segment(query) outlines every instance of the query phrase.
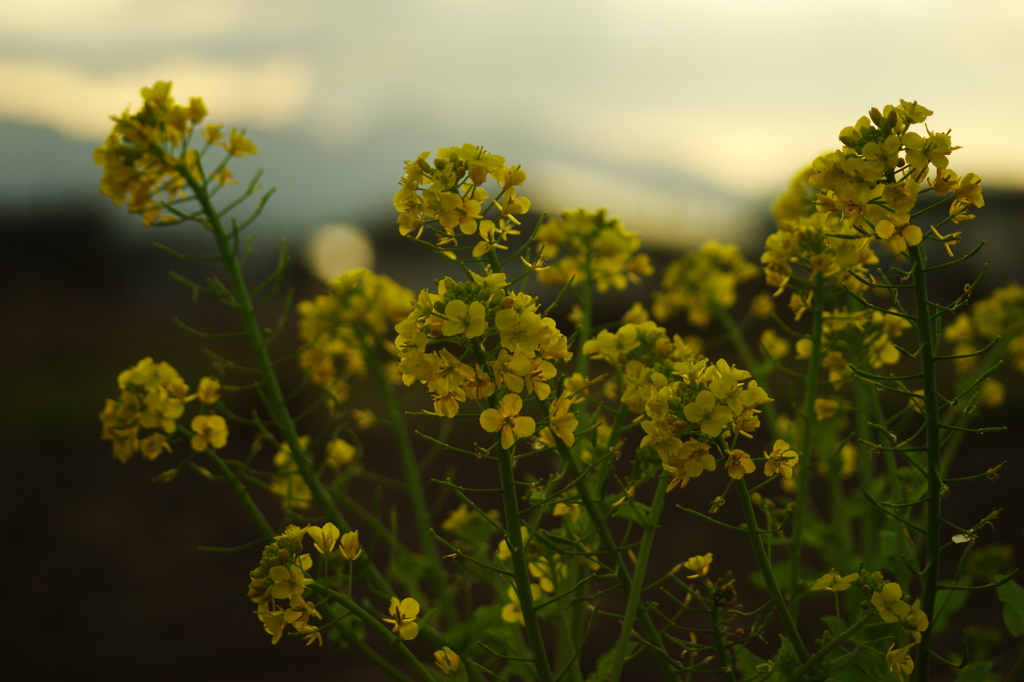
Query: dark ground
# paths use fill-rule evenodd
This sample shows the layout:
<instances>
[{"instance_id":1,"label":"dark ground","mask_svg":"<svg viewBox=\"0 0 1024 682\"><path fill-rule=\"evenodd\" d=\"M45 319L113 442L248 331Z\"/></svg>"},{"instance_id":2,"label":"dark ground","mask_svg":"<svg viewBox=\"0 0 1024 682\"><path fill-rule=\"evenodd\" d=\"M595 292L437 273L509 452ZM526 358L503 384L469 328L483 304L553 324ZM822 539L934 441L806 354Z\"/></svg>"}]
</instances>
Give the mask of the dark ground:
<instances>
[{"instance_id":1,"label":"dark ground","mask_svg":"<svg viewBox=\"0 0 1024 682\"><path fill-rule=\"evenodd\" d=\"M177 331L170 318L178 314L190 324L219 331L231 328L226 312L203 298L194 304L188 291L166 277L168 269L188 270L147 246L128 246L96 206L67 204L0 216L0 331L0 418L5 452L0 507L5 544L11 551L3 568L8 607L2 638L5 664L39 679L253 680L289 676L317 679L375 680L377 675L332 646L306 648L290 638L272 647L246 598L247 574L257 563L258 548L230 555L199 552L197 546L236 546L256 537L252 524L225 487L187 472L167 486L149 480L172 464L134 460L123 466L111 458L109 444L100 440L97 416L106 398L115 396L116 374L146 355L172 363L193 385L211 366L201 355L202 343ZM1008 434L982 437L964 452L964 472L972 473L1005 459L1010 461L999 483L969 483L956 495L954 516L967 525L996 507L1006 508L994 531L983 540L1010 544L1024 558L1020 419L1024 388L1014 377L1005 376L1012 400L990 420L1011 425ZM716 567L749 565L746 548L677 512L668 515L652 574L697 553L715 552ZM390 237L378 243L382 270L408 285L423 286L421 251L404 261L407 246ZM990 230L999 239L1020 227L1021 198L1009 197L989 212L999 218ZM998 626L1000 606L993 592L980 593L963 619ZM288 275L298 300L318 294L321 286L296 266ZM391 457L387 433L378 433L367 441L367 450L383 468ZM993 263L1014 266L1021 250L1016 246L993 249ZM618 297L606 318L618 316L637 294ZM266 273L272 254L257 252L252 270ZM1015 644L1005 640L999 669L1007 669ZM939 638L941 652L956 646L957 634ZM715 492L694 490L697 508ZM490 474L467 464L467 474L485 478ZM593 657L605 645L599 640L586 653Z\"/></svg>"}]
</instances>

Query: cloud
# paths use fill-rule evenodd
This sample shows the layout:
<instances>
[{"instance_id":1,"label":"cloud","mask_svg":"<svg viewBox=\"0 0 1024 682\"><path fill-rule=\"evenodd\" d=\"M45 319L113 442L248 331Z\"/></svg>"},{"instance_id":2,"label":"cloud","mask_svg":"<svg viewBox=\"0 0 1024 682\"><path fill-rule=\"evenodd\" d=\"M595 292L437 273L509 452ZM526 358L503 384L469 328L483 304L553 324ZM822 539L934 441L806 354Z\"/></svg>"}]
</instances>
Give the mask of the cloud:
<instances>
[{"instance_id":1,"label":"cloud","mask_svg":"<svg viewBox=\"0 0 1024 682\"><path fill-rule=\"evenodd\" d=\"M670 179L658 184L642 181L625 172L617 172L588 165L548 158L535 160L529 167L529 186L524 186L523 194L532 199L535 208L556 214L565 209L607 207L611 216L621 218L626 227L640 234L645 244L672 249L690 248L710 238L741 243L754 237L759 215L743 202L720 194L714 195L698 186L685 187Z\"/></svg>"},{"instance_id":2,"label":"cloud","mask_svg":"<svg viewBox=\"0 0 1024 682\"><path fill-rule=\"evenodd\" d=\"M294 122L305 110L314 88L315 78L307 61L289 54L282 54L261 61L244 64L182 57L108 74L91 73L62 60L26 60L0 59L0 118L52 127L74 139L102 140L110 129L109 115L122 112L129 104L136 108L140 102L139 89L158 80L171 80L174 84L173 94L182 102L193 96L203 96L213 121L265 129L280 129Z\"/></svg>"}]
</instances>

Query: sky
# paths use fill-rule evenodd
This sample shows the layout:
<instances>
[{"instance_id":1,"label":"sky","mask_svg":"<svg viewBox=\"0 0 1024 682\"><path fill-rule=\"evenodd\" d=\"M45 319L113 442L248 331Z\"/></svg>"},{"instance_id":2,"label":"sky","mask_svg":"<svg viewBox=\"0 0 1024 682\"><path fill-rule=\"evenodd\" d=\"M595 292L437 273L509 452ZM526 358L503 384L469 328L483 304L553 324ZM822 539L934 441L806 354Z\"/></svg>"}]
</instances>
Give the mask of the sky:
<instances>
[{"instance_id":1,"label":"sky","mask_svg":"<svg viewBox=\"0 0 1024 682\"><path fill-rule=\"evenodd\" d=\"M535 1L393 0L343 2L235 0L156 2L137 0L0 0L0 124L40 127L79 144L99 145L110 127L108 115L140 103L139 88L160 79L172 81L179 100L201 94L215 120L245 128L269 153L261 160L279 188L277 216L289 215L296 230L329 219L358 220L387 208L404 159L444 146L471 141L524 166L530 176L522 192L546 210L603 205L653 241L689 241L710 234L727 238L743 232L791 175L819 154L837 147L837 132L875 106L915 99L935 112L932 129L953 130L953 169L978 173L987 185L1024 189L1024 136L1013 132L1024 106L1024 3L1014 0L859 2L720 0L709 2L646 0Z\"/></svg>"}]
</instances>

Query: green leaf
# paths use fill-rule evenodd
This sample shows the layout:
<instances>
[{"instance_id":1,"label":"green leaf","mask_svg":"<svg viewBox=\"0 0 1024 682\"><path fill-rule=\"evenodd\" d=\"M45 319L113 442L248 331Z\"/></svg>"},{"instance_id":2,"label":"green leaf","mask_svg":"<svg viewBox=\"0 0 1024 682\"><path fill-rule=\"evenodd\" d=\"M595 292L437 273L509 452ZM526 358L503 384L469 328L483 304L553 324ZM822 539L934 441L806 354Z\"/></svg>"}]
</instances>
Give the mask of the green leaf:
<instances>
[{"instance_id":1,"label":"green leaf","mask_svg":"<svg viewBox=\"0 0 1024 682\"><path fill-rule=\"evenodd\" d=\"M962 669L957 678L957 682L985 682L988 677L992 663L979 661L971 664Z\"/></svg>"},{"instance_id":2,"label":"green leaf","mask_svg":"<svg viewBox=\"0 0 1024 682\"><path fill-rule=\"evenodd\" d=\"M821 596L831 597L832 593L825 590L810 592L809 589L821 575L823 571L805 566L801 566L800 576L801 584L800 595L806 594L810 597ZM777 581L782 584L787 584L789 579L788 561L773 564L772 569ZM748 574L748 579L754 587L762 591L767 592L766 581L759 570Z\"/></svg>"},{"instance_id":3,"label":"green leaf","mask_svg":"<svg viewBox=\"0 0 1024 682\"><path fill-rule=\"evenodd\" d=\"M1024 588L1014 581L1009 581L997 588L997 593L1004 606L1003 611L1004 623L1011 634L1016 637L1024 637Z\"/></svg>"},{"instance_id":4,"label":"green leaf","mask_svg":"<svg viewBox=\"0 0 1024 682\"><path fill-rule=\"evenodd\" d=\"M646 528L650 522L650 506L634 501L630 499L615 508L613 515L635 522Z\"/></svg>"},{"instance_id":5,"label":"green leaf","mask_svg":"<svg viewBox=\"0 0 1024 682\"><path fill-rule=\"evenodd\" d=\"M860 648L855 648L850 651L828 659L822 671L826 674L841 672L852 667L850 662L861 654ZM841 650L841 647L836 648Z\"/></svg>"},{"instance_id":6,"label":"green leaf","mask_svg":"<svg viewBox=\"0 0 1024 682\"><path fill-rule=\"evenodd\" d=\"M930 627L935 634L944 631L951 619L965 604L971 592L966 590L951 590L949 591L940 591L937 603L942 612L931 622ZM941 584L948 585L952 584L951 581L941 581ZM970 585L969 581L960 583L961 586Z\"/></svg>"},{"instance_id":7,"label":"green leaf","mask_svg":"<svg viewBox=\"0 0 1024 682\"><path fill-rule=\"evenodd\" d=\"M837 635L847 629L849 626L843 619L836 616L824 616L820 619L825 623L832 635Z\"/></svg>"},{"instance_id":8,"label":"green leaf","mask_svg":"<svg viewBox=\"0 0 1024 682\"><path fill-rule=\"evenodd\" d=\"M596 669L586 678L586 682L605 682L611 674L614 660L615 648L612 648L600 656L598 660ZM630 643L627 653L627 657L635 651L636 647L636 643Z\"/></svg>"},{"instance_id":9,"label":"green leaf","mask_svg":"<svg viewBox=\"0 0 1024 682\"><path fill-rule=\"evenodd\" d=\"M743 678L752 678L765 669L763 667L759 670L756 666L766 666L767 662L762 658L744 648L739 651L734 657L733 661L734 665Z\"/></svg>"},{"instance_id":10,"label":"green leaf","mask_svg":"<svg viewBox=\"0 0 1024 682\"><path fill-rule=\"evenodd\" d=\"M501 616L502 605L486 605L477 608L465 622L449 629L446 635L450 646L458 653L472 648L483 632L489 630L492 626L503 623Z\"/></svg>"}]
</instances>

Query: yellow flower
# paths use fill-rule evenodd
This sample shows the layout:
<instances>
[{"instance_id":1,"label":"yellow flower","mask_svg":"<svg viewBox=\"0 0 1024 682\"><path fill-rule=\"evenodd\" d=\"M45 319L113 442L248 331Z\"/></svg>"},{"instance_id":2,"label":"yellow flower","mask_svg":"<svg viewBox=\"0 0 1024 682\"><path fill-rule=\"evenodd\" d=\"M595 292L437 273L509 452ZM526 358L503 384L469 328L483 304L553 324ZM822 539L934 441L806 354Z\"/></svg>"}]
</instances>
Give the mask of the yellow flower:
<instances>
[{"instance_id":1,"label":"yellow flower","mask_svg":"<svg viewBox=\"0 0 1024 682\"><path fill-rule=\"evenodd\" d=\"M258 148L247 138L242 134L238 133L237 129L233 127L228 145L223 145L230 155L240 157L258 153Z\"/></svg>"},{"instance_id":2,"label":"yellow flower","mask_svg":"<svg viewBox=\"0 0 1024 682\"><path fill-rule=\"evenodd\" d=\"M514 308L506 308L497 312L495 316L495 324L500 333L500 344L509 351L515 351L517 346L525 352L531 353L539 347L539 335L542 326L541 317L534 312L530 311L517 312Z\"/></svg>"},{"instance_id":3,"label":"yellow flower","mask_svg":"<svg viewBox=\"0 0 1024 682\"><path fill-rule=\"evenodd\" d=\"M496 554L499 560L505 561L511 558L512 554L506 539L502 539L497 546ZM520 534L524 545L527 544L530 535L527 526L520 526Z\"/></svg>"},{"instance_id":4,"label":"yellow flower","mask_svg":"<svg viewBox=\"0 0 1024 682\"><path fill-rule=\"evenodd\" d=\"M640 324L650 319L650 315L641 302L636 301L628 311L622 316L622 322L628 324Z\"/></svg>"},{"instance_id":5,"label":"yellow flower","mask_svg":"<svg viewBox=\"0 0 1024 682\"><path fill-rule=\"evenodd\" d=\"M219 393L221 386L220 382L216 378L206 377L201 378L199 386L195 395L201 402L211 405L215 403L219 400Z\"/></svg>"},{"instance_id":6,"label":"yellow flower","mask_svg":"<svg viewBox=\"0 0 1024 682\"><path fill-rule=\"evenodd\" d=\"M209 447L216 449L222 448L226 445L228 434L227 422L219 415L196 415L191 422L191 428L194 434L191 440L191 446L193 450L202 451Z\"/></svg>"},{"instance_id":7,"label":"yellow flower","mask_svg":"<svg viewBox=\"0 0 1024 682\"><path fill-rule=\"evenodd\" d=\"M568 515L572 521L578 521L581 514L580 509L578 504L568 504L561 502L555 504L551 514L556 517Z\"/></svg>"},{"instance_id":8,"label":"yellow flower","mask_svg":"<svg viewBox=\"0 0 1024 682\"><path fill-rule=\"evenodd\" d=\"M321 527L311 526L306 529L307 534L313 539L315 549L322 554L328 554L333 551L339 537L339 532L336 526L332 523L328 522Z\"/></svg>"},{"instance_id":9,"label":"yellow flower","mask_svg":"<svg viewBox=\"0 0 1024 682\"><path fill-rule=\"evenodd\" d=\"M150 390L143 400L145 411L140 414L138 418L139 424L145 428L161 428L168 434L173 432L176 427L176 420L184 413L184 404L182 400L171 396L166 388L161 385Z\"/></svg>"},{"instance_id":10,"label":"yellow flower","mask_svg":"<svg viewBox=\"0 0 1024 682\"><path fill-rule=\"evenodd\" d=\"M435 663L445 676L450 675L458 670L460 666L460 658L454 651L445 645L443 648L434 652Z\"/></svg>"},{"instance_id":11,"label":"yellow flower","mask_svg":"<svg viewBox=\"0 0 1024 682\"><path fill-rule=\"evenodd\" d=\"M838 572L834 569L830 569L830 571L818 579L809 590L826 590L835 592L847 590L858 578L859 574L855 573L844 576L840 576Z\"/></svg>"},{"instance_id":12,"label":"yellow flower","mask_svg":"<svg viewBox=\"0 0 1024 682\"><path fill-rule=\"evenodd\" d=\"M522 408L522 400L517 394L509 393L502 398L499 405L499 409L489 408L482 413L479 419L481 425L484 430L492 433L501 432L501 446L505 449L511 448L514 444L517 437L523 438L532 435L535 430L535 421L531 417L519 415Z\"/></svg>"},{"instance_id":13,"label":"yellow flower","mask_svg":"<svg viewBox=\"0 0 1024 682\"><path fill-rule=\"evenodd\" d=\"M447 303L444 312L446 319L442 326L442 333L446 336L453 336L462 335L466 338L473 338L481 335L487 330L487 324L485 318L486 310L483 304L478 301L473 301L468 305L462 300L452 300Z\"/></svg>"},{"instance_id":14,"label":"yellow flower","mask_svg":"<svg viewBox=\"0 0 1024 682\"><path fill-rule=\"evenodd\" d=\"M982 383L979 391L978 398L979 404L985 408L992 409L999 407L1005 402L1006 393L1006 389L1004 384L998 380L991 378L986 378ZM146 454L144 448L142 453Z\"/></svg>"},{"instance_id":15,"label":"yellow flower","mask_svg":"<svg viewBox=\"0 0 1024 682\"><path fill-rule=\"evenodd\" d=\"M727 406L717 404L714 394L710 391L704 390L699 392L694 401L684 406L684 415L687 420L695 425L700 424L701 432L710 437L714 438L718 436L727 424L733 420L733 411Z\"/></svg>"},{"instance_id":16,"label":"yellow flower","mask_svg":"<svg viewBox=\"0 0 1024 682\"><path fill-rule=\"evenodd\" d=\"M274 599L290 599L294 597L301 597L306 586L314 581L304 577L302 569L297 565L293 564L289 566L277 565L269 568L269 575L273 583L271 594Z\"/></svg>"},{"instance_id":17,"label":"yellow flower","mask_svg":"<svg viewBox=\"0 0 1024 682\"><path fill-rule=\"evenodd\" d=\"M899 623L904 630L908 631L914 640L919 643L923 637L920 633L928 629L929 625L929 620L927 614L920 609L920 600L918 599L911 606L907 614L901 617Z\"/></svg>"},{"instance_id":18,"label":"yellow flower","mask_svg":"<svg viewBox=\"0 0 1024 682\"><path fill-rule=\"evenodd\" d=\"M392 618L384 618L383 622L393 624L392 632L396 633L404 640L412 640L418 635L419 627L415 620L420 610L420 604L414 599L409 597L399 601L398 597L392 597L389 612Z\"/></svg>"},{"instance_id":19,"label":"yellow flower","mask_svg":"<svg viewBox=\"0 0 1024 682\"><path fill-rule=\"evenodd\" d=\"M764 475L769 476L779 473L787 479L791 479L793 474L793 467L799 462L799 457L795 451L789 449L789 445L786 441L780 440L776 440L772 453L765 453L767 460L764 467Z\"/></svg>"},{"instance_id":20,"label":"yellow flower","mask_svg":"<svg viewBox=\"0 0 1024 682\"><path fill-rule=\"evenodd\" d=\"M361 430L365 430L373 427L376 423L376 417L374 413L371 409L354 409L352 412L352 418L356 429Z\"/></svg>"},{"instance_id":21,"label":"yellow flower","mask_svg":"<svg viewBox=\"0 0 1024 682\"><path fill-rule=\"evenodd\" d=\"M910 215L905 211L898 211L894 214L891 214L888 219L880 220L875 227L876 234L887 242L892 249L898 253L904 253L909 246L914 246L921 243L923 236L920 227L910 224Z\"/></svg>"},{"instance_id":22,"label":"yellow flower","mask_svg":"<svg viewBox=\"0 0 1024 682\"><path fill-rule=\"evenodd\" d=\"M769 292L761 292L754 297L750 305L750 314L760 319L766 319L770 318L771 314L775 310L774 299Z\"/></svg>"},{"instance_id":23,"label":"yellow flower","mask_svg":"<svg viewBox=\"0 0 1024 682\"><path fill-rule=\"evenodd\" d=\"M283 635L285 625L284 616L284 611L280 609L272 609L270 601L265 601L258 604L257 614L267 633L272 635L272 644L276 645Z\"/></svg>"},{"instance_id":24,"label":"yellow flower","mask_svg":"<svg viewBox=\"0 0 1024 682\"><path fill-rule=\"evenodd\" d=\"M735 449L728 452L729 457L725 465L726 471L731 478L740 479L746 474L754 471L756 467L749 454L739 449Z\"/></svg>"},{"instance_id":25,"label":"yellow flower","mask_svg":"<svg viewBox=\"0 0 1024 682\"><path fill-rule=\"evenodd\" d=\"M895 644L891 644L888 652L885 657L889 670L896 673L900 682L902 682L904 673L908 675L912 674L914 669L914 663L913 659L908 653L910 649L915 644L909 644L898 649L894 649Z\"/></svg>"},{"instance_id":26,"label":"yellow flower","mask_svg":"<svg viewBox=\"0 0 1024 682\"><path fill-rule=\"evenodd\" d=\"M546 557L541 556L535 561L528 562L528 567L530 575L537 580L542 592L549 593L553 593L555 589L555 580L560 573L563 577L568 575L568 566L563 563L553 563Z\"/></svg>"},{"instance_id":27,"label":"yellow flower","mask_svg":"<svg viewBox=\"0 0 1024 682\"><path fill-rule=\"evenodd\" d=\"M309 646L316 642L319 646L323 646L323 638L319 628L308 624L295 625L295 630L299 633Z\"/></svg>"},{"instance_id":28,"label":"yellow flower","mask_svg":"<svg viewBox=\"0 0 1024 682\"><path fill-rule=\"evenodd\" d=\"M549 408L549 427L552 433L562 440L567 445L571 447L574 443L574 432L578 425L578 418L570 411L572 404L570 398L571 394L564 391L561 396L552 402Z\"/></svg>"},{"instance_id":29,"label":"yellow flower","mask_svg":"<svg viewBox=\"0 0 1024 682\"><path fill-rule=\"evenodd\" d=\"M341 536L339 548L342 555L349 561L353 561L361 555L361 549L359 545L358 530L354 530Z\"/></svg>"},{"instance_id":30,"label":"yellow flower","mask_svg":"<svg viewBox=\"0 0 1024 682\"><path fill-rule=\"evenodd\" d=\"M791 346L790 342L786 339L782 337L772 328L767 328L762 333L760 339L760 344L763 351L770 357L775 360L779 360L785 357L789 354Z\"/></svg>"},{"instance_id":31,"label":"yellow flower","mask_svg":"<svg viewBox=\"0 0 1024 682\"><path fill-rule=\"evenodd\" d=\"M880 617L887 623L896 623L910 614L911 606L902 600L902 589L896 582L889 582L884 585L882 591L873 593L871 601Z\"/></svg>"},{"instance_id":32,"label":"yellow flower","mask_svg":"<svg viewBox=\"0 0 1024 682\"><path fill-rule=\"evenodd\" d=\"M286 623L291 624L296 631L302 633L306 633L305 638L308 646L319 636L314 632L316 628L308 623L310 617L322 618L313 603L305 600L300 596L291 598L289 606L284 613L284 619Z\"/></svg>"},{"instance_id":33,"label":"yellow flower","mask_svg":"<svg viewBox=\"0 0 1024 682\"><path fill-rule=\"evenodd\" d=\"M518 622L521 625L526 626L522 612L520 601L514 586L509 586L507 592L510 602L505 605L502 610L502 618L505 622L514 623ZM530 584L533 600L539 599L541 595L541 588L536 584Z\"/></svg>"},{"instance_id":34,"label":"yellow flower","mask_svg":"<svg viewBox=\"0 0 1024 682\"><path fill-rule=\"evenodd\" d=\"M954 200L949 207L949 213L955 224L975 217L966 211L969 204L980 208L985 205L980 184L980 177L973 173L969 173L959 180L959 188L955 191Z\"/></svg>"},{"instance_id":35,"label":"yellow flower","mask_svg":"<svg viewBox=\"0 0 1024 682\"><path fill-rule=\"evenodd\" d=\"M706 553L708 554L691 557L683 563L683 567L693 570L695 574L686 577L690 579L696 579L707 575L713 560L713 553Z\"/></svg>"},{"instance_id":36,"label":"yellow flower","mask_svg":"<svg viewBox=\"0 0 1024 682\"><path fill-rule=\"evenodd\" d=\"M910 211L916 203L920 186L914 179L909 178L900 183L889 184L884 187L882 197L891 209L897 211Z\"/></svg>"},{"instance_id":37,"label":"yellow flower","mask_svg":"<svg viewBox=\"0 0 1024 682\"><path fill-rule=\"evenodd\" d=\"M171 452L171 448L167 441L166 436L162 433L152 433L151 435L139 441L138 444L139 450L146 459L151 461L157 458L163 451Z\"/></svg>"},{"instance_id":38,"label":"yellow flower","mask_svg":"<svg viewBox=\"0 0 1024 682\"><path fill-rule=\"evenodd\" d=\"M340 438L335 438L328 443L326 447L327 459L327 465L333 469L340 469L355 459L356 448L345 440Z\"/></svg>"},{"instance_id":39,"label":"yellow flower","mask_svg":"<svg viewBox=\"0 0 1024 682\"><path fill-rule=\"evenodd\" d=\"M816 419L823 420L835 415L839 406L838 402L829 399L821 398L817 398L814 403L814 410Z\"/></svg>"}]
</instances>

